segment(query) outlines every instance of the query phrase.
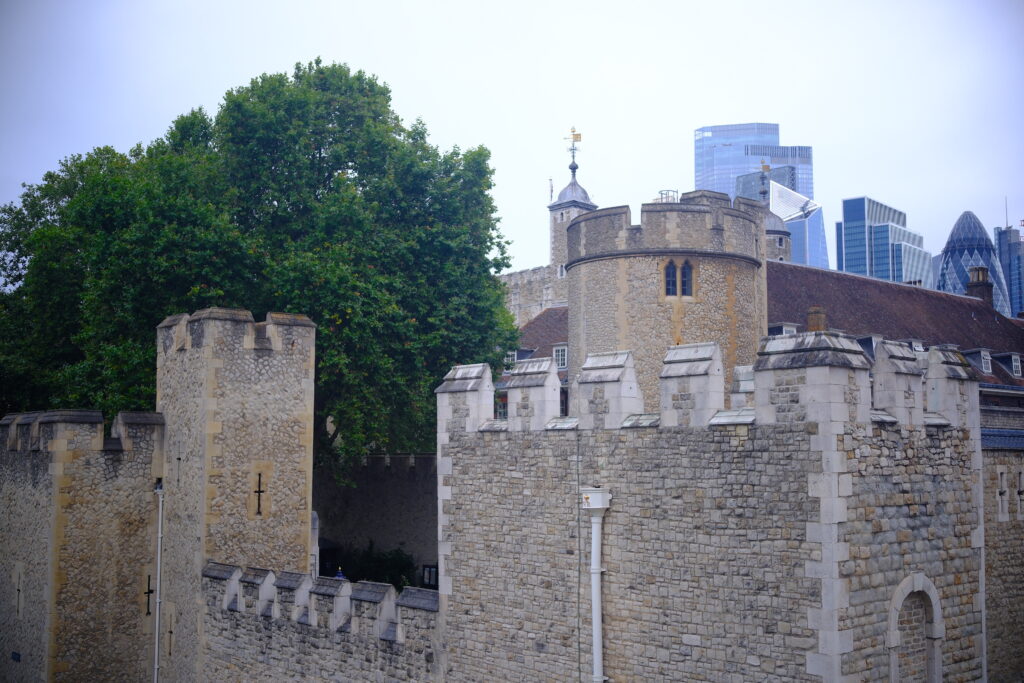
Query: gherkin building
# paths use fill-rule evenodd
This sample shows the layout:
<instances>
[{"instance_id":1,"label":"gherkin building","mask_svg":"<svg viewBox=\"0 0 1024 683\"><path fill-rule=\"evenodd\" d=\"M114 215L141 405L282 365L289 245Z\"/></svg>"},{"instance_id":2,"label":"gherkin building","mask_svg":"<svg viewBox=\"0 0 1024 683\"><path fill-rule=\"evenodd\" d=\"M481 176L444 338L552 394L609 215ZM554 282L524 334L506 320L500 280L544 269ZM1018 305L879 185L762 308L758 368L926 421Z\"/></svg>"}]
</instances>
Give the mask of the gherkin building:
<instances>
[{"instance_id":1,"label":"gherkin building","mask_svg":"<svg viewBox=\"0 0 1024 683\"><path fill-rule=\"evenodd\" d=\"M993 307L1008 318L1011 314L1008 293L995 248L982 223L972 211L965 211L956 222L942 251L937 283L937 290L958 294L964 294L969 280L969 268L975 266L987 267L990 280L993 284Z\"/></svg>"}]
</instances>

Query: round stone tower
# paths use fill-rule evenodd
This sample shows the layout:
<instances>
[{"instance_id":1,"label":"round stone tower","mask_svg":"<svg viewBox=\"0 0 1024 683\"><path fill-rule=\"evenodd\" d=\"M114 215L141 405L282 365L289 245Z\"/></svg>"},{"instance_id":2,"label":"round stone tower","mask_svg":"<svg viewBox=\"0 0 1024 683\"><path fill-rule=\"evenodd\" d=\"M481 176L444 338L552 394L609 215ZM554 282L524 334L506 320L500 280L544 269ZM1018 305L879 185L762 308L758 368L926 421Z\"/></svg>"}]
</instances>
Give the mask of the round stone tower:
<instances>
[{"instance_id":1,"label":"round stone tower","mask_svg":"<svg viewBox=\"0 0 1024 683\"><path fill-rule=\"evenodd\" d=\"M667 346L712 341L719 343L726 372L726 388L731 384L733 366L753 364L759 339L766 333L765 226L768 209L758 201L738 198L733 206L727 195L709 191L698 191L682 195L677 203L655 203L642 205L640 225L632 225L629 206L613 207L585 213L572 220L567 229L567 281L569 312L569 377L575 379L587 354L631 349L647 412L658 412L658 378Z\"/></svg>"}]
</instances>

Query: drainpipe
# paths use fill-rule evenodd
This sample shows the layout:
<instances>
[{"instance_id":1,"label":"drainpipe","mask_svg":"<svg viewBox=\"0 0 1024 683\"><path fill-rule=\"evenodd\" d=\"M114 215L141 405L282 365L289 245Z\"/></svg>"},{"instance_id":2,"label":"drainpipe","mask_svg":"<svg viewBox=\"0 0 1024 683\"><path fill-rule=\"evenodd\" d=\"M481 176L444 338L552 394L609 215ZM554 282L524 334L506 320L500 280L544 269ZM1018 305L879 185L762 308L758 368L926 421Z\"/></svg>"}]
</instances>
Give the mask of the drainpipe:
<instances>
[{"instance_id":1,"label":"drainpipe","mask_svg":"<svg viewBox=\"0 0 1024 683\"><path fill-rule=\"evenodd\" d=\"M154 652L153 679L154 683L158 683L159 679L160 626L161 622L161 570L164 502L164 492L162 479L158 478L154 488L158 501L158 530L156 557L156 584L155 591L156 605L154 621Z\"/></svg>"},{"instance_id":2,"label":"drainpipe","mask_svg":"<svg viewBox=\"0 0 1024 683\"><path fill-rule=\"evenodd\" d=\"M606 679L603 673L603 644L601 574L605 571L601 566L602 533L603 517L610 504L611 497L608 491L599 487L592 488L584 487L581 490L583 508L589 511L591 519L591 587L593 668L592 683L603 683Z\"/></svg>"}]
</instances>

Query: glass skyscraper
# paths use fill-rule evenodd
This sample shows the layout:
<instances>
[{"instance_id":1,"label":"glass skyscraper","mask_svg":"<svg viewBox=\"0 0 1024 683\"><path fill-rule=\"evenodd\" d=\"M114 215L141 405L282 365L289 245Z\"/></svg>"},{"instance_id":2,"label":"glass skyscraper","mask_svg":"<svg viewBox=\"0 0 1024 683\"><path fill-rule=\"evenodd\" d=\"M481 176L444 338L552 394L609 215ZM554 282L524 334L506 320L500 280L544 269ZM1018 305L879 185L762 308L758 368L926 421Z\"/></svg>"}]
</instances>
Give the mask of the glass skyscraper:
<instances>
[{"instance_id":1,"label":"glass skyscraper","mask_svg":"<svg viewBox=\"0 0 1024 683\"><path fill-rule=\"evenodd\" d=\"M931 254L923 249L923 236L906 228L906 216L903 212L866 197L843 200L843 220L836 223L837 269L846 272L874 277L895 282L916 284L928 288L934 287L931 262Z\"/></svg>"},{"instance_id":2,"label":"glass skyscraper","mask_svg":"<svg viewBox=\"0 0 1024 683\"><path fill-rule=\"evenodd\" d=\"M957 220L942 251L937 286L938 290L958 294L965 293L967 284L970 280L969 269L973 266L982 266L988 269L989 279L992 283L993 307L1004 315L1009 316L1011 307L1001 265L996 250L983 225L976 215L969 211L964 211Z\"/></svg>"},{"instance_id":3,"label":"glass skyscraper","mask_svg":"<svg viewBox=\"0 0 1024 683\"><path fill-rule=\"evenodd\" d=\"M809 198L813 198L813 169L812 148L808 146L782 146L779 142L779 125L770 123L750 123L701 127L695 131L694 147L695 169L695 190L707 189L735 196L737 176L760 170L763 163L772 167L793 166L796 171L796 184L792 189Z\"/></svg>"},{"instance_id":4,"label":"glass skyscraper","mask_svg":"<svg viewBox=\"0 0 1024 683\"><path fill-rule=\"evenodd\" d=\"M1008 227L1004 228L995 227L995 245L1008 295L1011 316L1015 316L1024 311L1024 243L1021 239L1020 229Z\"/></svg>"},{"instance_id":5,"label":"glass skyscraper","mask_svg":"<svg viewBox=\"0 0 1024 683\"><path fill-rule=\"evenodd\" d=\"M794 191L784 182L776 182L772 177L773 173L784 181L795 181L795 169L790 166L740 176L736 182L736 195L760 201L766 199L771 212L782 219L791 236L792 262L827 269L829 265L824 220L821 206L809 198ZM765 196L760 195L763 189Z\"/></svg>"}]
</instances>

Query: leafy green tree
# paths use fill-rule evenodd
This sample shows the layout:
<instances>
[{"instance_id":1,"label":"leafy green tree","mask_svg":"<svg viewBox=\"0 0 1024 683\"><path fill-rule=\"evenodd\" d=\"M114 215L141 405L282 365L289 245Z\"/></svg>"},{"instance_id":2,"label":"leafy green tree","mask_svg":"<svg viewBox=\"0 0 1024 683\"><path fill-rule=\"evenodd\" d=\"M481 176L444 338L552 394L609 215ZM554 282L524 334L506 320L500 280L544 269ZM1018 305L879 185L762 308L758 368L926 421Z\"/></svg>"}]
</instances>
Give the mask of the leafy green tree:
<instances>
[{"instance_id":1,"label":"leafy green tree","mask_svg":"<svg viewBox=\"0 0 1024 683\"><path fill-rule=\"evenodd\" d=\"M4 386L0 408L14 410L50 405L99 407L110 417L118 410L152 407L155 358L152 330L165 315L214 305L307 313L318 323L317 409L318 455L327 464L368 452L432 450L434 426L433 389L451 364L478 361L497 363L516 335L495 273L507 264L489 193L492 180L487 149L441 152L429 144L422 121L406 129L390 109L390 91L369 75L318 62L296 66L293 75L264 75L228 93L215 119L199 109L177 118L164 137L124 155L106 147L67 160L24 193L19 204L0 207L0 276L9 286L0 296L0 364Z\"/></svg>"}]
</instances>

